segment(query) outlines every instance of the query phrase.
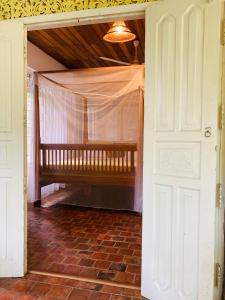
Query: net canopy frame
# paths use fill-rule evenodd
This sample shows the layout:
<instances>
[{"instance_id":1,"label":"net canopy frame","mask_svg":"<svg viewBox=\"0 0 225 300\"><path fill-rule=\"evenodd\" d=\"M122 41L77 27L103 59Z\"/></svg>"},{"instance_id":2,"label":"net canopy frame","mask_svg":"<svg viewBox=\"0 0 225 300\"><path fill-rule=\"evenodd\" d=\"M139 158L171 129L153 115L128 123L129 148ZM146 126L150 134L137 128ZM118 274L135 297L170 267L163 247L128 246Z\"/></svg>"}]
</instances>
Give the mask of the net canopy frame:
<instances>
[{"instance_id":1,"label":"net canopy frame","mask_svg":"<svg viewBox=\"0 0 225 300\"><path fill-rule=\"evenodd\" d=\"M143 164L142 160L143 144L143 111L144 65L132 65L123 67L108 67L48 72L37 72L35 76L35 111L36 155L37 163L36 170L39 175L37 180L40 184L36 189L40 189L41 179L44 162L50 168L50 163L46 163L46 156L52 152L43 152L43 146L46 150L46 145L57 145L62 148L56 150L54 158L58 169L62 169L65 176L66 172L62 157L67 153L66 164L74 164L74 153L69 158L69 154L73 149L66 149L65 145L76 146L83 151L81 162L82 166L89 164L89 168L96 167L96 154L101 162L97 162L100 173L105 174L105 165L101 171L100 166L105 158L110 172L123 173L127 176L128 169L133 171L134 178L135 192L134 211L142 211L142 170ZM35 200L40 202L41 194L37 191ZM87 157L87 152L92 150L92 154ZM89 145L88 149L83 147L82 145ZM114 178L116 184L119 178ZM104 159L103 149L106 154ZM116 158L118 166L116 168Z\"/></svg>"}]
</instances>

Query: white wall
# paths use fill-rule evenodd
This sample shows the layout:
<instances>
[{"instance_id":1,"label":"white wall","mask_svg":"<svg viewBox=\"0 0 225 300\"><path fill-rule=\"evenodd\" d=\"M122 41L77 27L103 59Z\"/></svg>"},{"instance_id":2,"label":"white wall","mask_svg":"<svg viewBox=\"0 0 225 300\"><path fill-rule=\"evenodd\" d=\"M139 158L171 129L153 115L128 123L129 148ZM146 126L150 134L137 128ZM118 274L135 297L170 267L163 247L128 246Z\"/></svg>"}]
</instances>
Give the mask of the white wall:
<instances>
[{"instance_id":1,"label":"white wall","mask_svg":"<svg viewBox=\"0 0 225 300\"><path fill-rule=\"evenodd\" d=\"M28 72L40 71L59 70L63 70L68 69L63 65L61 64L51 57L44 52L36 46L30 42L28 40L27 49L27 60Z\"/></svg>"}]
</instances>

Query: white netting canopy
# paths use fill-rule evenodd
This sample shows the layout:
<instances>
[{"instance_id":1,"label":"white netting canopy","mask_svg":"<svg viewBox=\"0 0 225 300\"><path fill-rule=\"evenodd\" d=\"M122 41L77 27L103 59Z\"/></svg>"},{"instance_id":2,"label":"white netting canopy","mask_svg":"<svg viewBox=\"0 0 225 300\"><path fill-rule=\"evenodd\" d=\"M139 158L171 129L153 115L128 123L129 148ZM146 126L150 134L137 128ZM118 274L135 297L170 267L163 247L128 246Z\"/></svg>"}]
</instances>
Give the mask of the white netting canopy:
<instances>
[{"instance_id":1,"label":"white netting canopy","mask_svg":"<svg viewBox=\"0 0 225 300\"><path fill-rule=\"evenodd\" d=\"M118 142L136 142L138 131L138 117L140 94L140 90L143 86L143 66L131 66L127 67L117 67L86 69L81 70L53 73L47 73L39 76L39 82L41 126L41 138L42 142L47 143L53 142L58 143L62 142L67 143L80 143L84 142L85 132L89 141L95 142L99 141ZM58 131L58 134L52 136L53 131Z\"/></svg>"},{"instance_id":2,"label":"white netting canopy","mask_svg":"<svg viewBox=\"0 0 225 300\"><path fill-rule=\"evenodd\" d=\"M40 127L41 143L62 143L66 144L85 143L137 143L138 147L137 166L136 176L135 205L134 210L141 211L141 191L142 179L141 175L142 165L142 151L143 103L143 89L144 67L139 65L133 65L126 67L112 67L85 69L61 72L45 73L39 74L38 78L40 109Z\"/></svg>"}]
</instances>

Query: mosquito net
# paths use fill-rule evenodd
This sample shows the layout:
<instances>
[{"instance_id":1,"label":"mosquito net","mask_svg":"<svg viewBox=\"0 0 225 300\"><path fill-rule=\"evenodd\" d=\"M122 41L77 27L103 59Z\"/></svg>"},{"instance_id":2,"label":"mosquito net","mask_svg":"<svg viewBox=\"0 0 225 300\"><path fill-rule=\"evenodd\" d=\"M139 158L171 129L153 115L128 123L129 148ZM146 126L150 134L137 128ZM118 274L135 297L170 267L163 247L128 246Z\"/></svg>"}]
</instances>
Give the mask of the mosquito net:
<instances>
[{"instance_id":1,"label":"mosquito net","mask_svg":"<svg viewBox=\"0 0 225 300\"><path fill-rule=\"evenodd\" d=\"M134 211L141 211L142 207L142 139L143 117L143 84L144 70L143 66L137 65L126 67L111 67L74 70L63 72L43 73L38 76L40 107L40 130L42 143L66 143L70 144L77 143L137 143L138 147L136 174L135 199L134 206Z\"/></svg>"}]
</instances>

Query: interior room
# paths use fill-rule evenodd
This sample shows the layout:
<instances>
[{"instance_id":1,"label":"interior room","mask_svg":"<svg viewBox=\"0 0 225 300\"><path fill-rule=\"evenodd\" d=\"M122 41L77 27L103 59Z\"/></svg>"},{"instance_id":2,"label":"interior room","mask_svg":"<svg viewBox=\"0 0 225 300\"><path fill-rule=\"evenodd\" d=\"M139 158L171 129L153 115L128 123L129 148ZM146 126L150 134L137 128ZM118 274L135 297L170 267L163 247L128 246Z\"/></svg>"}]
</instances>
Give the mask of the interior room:
<instances>
[{"instance_id":1,"label":"interior room","mask_svg":"<svg viewBox=\"0 0 225 300\"><path fill-rule=\"evenodd\" d=\"M224 28L224 0L205 1L193 0L136 1L75 1L4 1L0 8L0 105L0 299L27 300L55 299L62 300L135 300L139 299L164 300L221 300L224 286L224 184L225 180L224 129Z\"/></svg>"},{"instance_id":2,"label":"interior room","mask_svg":"<svg viewBox=\"0 0 225 300\"><path fill-rule=\"evenodd\" d=\"M28 32L28 90L27 125L28 157L27 161L28 177L28 271L39 274L59 274L104 281L127 286L139 287L141 279L141 246L142 200L143 137L144 105L144 47L145 28L144 19L139 19L97 24L36 30Z\"/></svg>"}]
</instances>

